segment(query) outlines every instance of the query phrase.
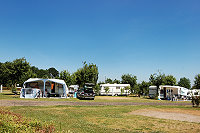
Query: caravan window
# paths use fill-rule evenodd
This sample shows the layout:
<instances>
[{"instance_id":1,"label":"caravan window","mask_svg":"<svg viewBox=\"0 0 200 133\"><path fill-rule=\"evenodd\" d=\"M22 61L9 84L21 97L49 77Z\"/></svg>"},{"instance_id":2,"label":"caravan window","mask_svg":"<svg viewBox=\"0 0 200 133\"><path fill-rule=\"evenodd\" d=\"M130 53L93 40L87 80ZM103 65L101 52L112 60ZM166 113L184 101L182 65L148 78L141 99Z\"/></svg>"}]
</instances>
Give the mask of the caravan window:
<instances>
[{"instance_id":1,"label":"caravan window","mask_svg":"<svg viewBox=\"0 0 200 133\"><path fill-rule=\"evenodd\" d=\"M32 89L27 89L26 92L26 94L32 94Z\"/></svg>"},{"instance_id":2,"label":"caravan window","mask_svg":"<svg viewBox=\"0 0 200 133\"><path fill-rule=\"evenodd\" d=\"M120 87L116 87L116 89L120 89Z\"/></svg>"}]
</instances>

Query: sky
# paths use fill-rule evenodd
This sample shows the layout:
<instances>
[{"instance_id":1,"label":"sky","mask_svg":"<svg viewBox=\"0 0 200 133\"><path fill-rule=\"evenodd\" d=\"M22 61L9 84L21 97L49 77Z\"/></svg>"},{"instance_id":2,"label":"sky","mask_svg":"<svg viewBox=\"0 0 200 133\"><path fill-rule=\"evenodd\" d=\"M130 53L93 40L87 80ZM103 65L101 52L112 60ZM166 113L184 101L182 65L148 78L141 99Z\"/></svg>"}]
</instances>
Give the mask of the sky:
<instances>
[{"instance_id":1,"label":"sky","mask_svg":"<svg viewBox=\"0 0 200 133\"><path fill-rule=\"evenodd\" d=\"M170 74L176 77L178 82L181 77L189 78L193 82L195 75L200 74L200 51L200 0L106 0L0 0L0 62L12 61L17 58L25 57L30 64L41 69L47 69L54 66L58 71L67 70L72 73L83 66L83 62L92 63L97 64L99 71L99 81L103 81L107 78L116 79L121 79L121 75L126 74L131 74L137 76L138 82L144 81L148 81L151 74L156 73L158 70L167 75Z\"/></svg>"}]
</instances>

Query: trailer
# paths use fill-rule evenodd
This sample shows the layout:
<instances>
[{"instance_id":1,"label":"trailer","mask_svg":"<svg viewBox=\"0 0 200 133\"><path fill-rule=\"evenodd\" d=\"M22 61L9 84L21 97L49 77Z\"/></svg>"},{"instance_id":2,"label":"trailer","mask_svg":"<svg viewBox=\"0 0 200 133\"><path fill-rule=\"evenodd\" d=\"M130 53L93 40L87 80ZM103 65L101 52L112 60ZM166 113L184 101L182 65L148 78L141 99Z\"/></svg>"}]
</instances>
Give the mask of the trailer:
<instances>
[{"instance_id":1,"label":"trailer","mask_svg":"<svg viewBox=\"0 0 200 133\"><path fill-rule=\"evenodd\" d=\"M182 87L178 86L164 85L160 85L158 89L157 90L157 86L150 86L149 89L149 97L152 98L156 98L154 97L158 96L158 99L169 100L175 100L183 98L181 99L187 99L188 97L188 93L189 89Z\"/></svg>"},{"instance_id":2,"label":"trailer","mask_svg":"<svg viewBox=\"0 0 200 133\"><path fill-rule=\"evenodd\" d=\"M130 90L127 90L124 88L129 87L130 89L130 84L101 84L100 86L101 90L100 91L100 95L116 96L121 95L129 95L130 94ZM106 92L105 88L107 87L110 89Z\"/></svg>"},{"instance_id":3,"label":"trailer","mask_svg":"<svg viewBox=\"0 0 200 133\"><path fill-rule=\"evenodd\" d=\"M32 96L36 93L37 89L38 89L40 93L40 97L46 98L47 97L52 97L67 98L68 94L69 91L67 86L64 80L56 79L43 79L35 78L31 78L24 82L23 87L21 90L20 94L21 98L28 98L28 95L31 96L28 94L31 93ZM25 92L29 92L30 93L28 93Z\"/></svg>"}]
</instances>

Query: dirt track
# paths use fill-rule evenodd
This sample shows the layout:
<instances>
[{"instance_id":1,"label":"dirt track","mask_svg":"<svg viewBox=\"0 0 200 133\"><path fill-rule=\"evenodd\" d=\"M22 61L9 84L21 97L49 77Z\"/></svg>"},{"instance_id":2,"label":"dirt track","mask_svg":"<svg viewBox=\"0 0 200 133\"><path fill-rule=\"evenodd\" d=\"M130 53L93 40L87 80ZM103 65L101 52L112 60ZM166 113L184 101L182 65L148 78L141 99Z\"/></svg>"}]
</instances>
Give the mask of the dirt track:
<instances>
[{"instance_id":1,"label":"dirt track","mask_svg":"<svg viewBox=\"0 0 200 133\"><path fill-rule=\"evenodd\" d=\"M119 105L191 105L192 107L191 103L172 103L174 102L168 103L160 103L144 102L145 103L137 102L79 102L63 101L43 101L29 100L25 101L27 100L0 100L0 106L47 106L62 105L79 106L96 106Z\"/></svg>"},{"instance_id":2,"label":"dirt track","mask_svg":"<svg viewBox=\"0 0 200 133\"><path fill-rule=\"evenodd\" d=\"M179 110L173 109L168 110L166 109L139 109L141 110L136 110L129 113L129 114L134 115L140 115L145 116L158 118L165 119L175 120L184 121L200 123L200 111L194 110L183 110L177 109Z\"/></svg>"}]
</instances>

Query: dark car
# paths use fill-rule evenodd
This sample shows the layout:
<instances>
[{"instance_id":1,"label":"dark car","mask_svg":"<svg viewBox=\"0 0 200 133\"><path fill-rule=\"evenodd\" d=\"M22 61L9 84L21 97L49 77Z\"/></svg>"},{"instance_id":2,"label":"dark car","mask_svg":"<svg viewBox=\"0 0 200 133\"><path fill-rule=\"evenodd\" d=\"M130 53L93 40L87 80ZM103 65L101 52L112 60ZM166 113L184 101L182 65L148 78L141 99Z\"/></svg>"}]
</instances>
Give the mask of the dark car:
<instances>
[{"instance_id":1,"label":"dark car","mask_svg":"<svg viewBox=\"0 0 200 133\"><path fill-rule=\"evenodd\" d=\"M95 94L93 90L93 88L94 84L88 83L86 83L83 88L80 88L77 93L77 98L80 99L89 99L94 100L95 96Z\"/></svg>"}]
</instances>

